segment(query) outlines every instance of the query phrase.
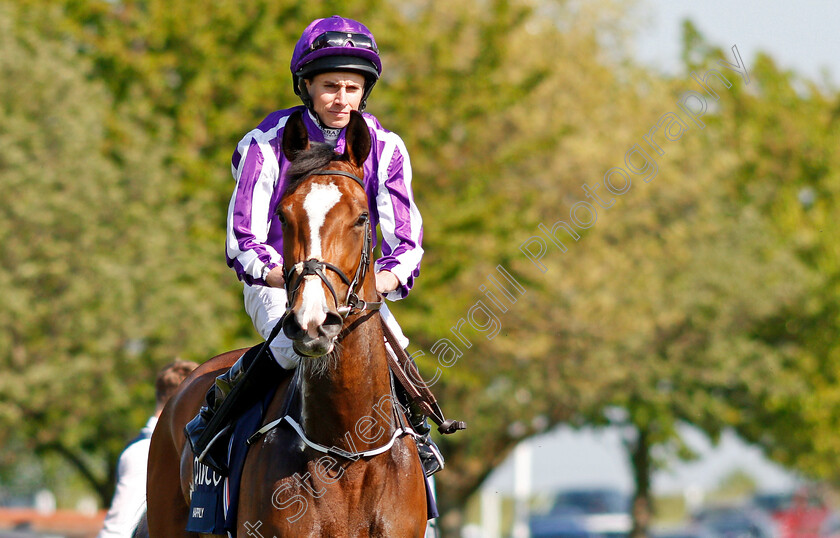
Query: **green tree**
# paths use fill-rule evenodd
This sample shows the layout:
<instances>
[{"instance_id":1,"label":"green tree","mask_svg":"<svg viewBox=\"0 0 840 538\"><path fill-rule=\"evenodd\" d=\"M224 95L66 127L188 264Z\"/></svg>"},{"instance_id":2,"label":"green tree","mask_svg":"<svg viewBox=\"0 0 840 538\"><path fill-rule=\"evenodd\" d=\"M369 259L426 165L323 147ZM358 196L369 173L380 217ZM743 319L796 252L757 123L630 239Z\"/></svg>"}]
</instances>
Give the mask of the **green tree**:
<instances>
[{"instance_id":1,"label":"green tree","mask_svg":"<svg viewBox=\"0 0 840 538\"><path fill-rule=\"evenodd\" d=\"M757 492L758 486L754 477L747 472L741 469L734 469L722 478L713 494L717 499L730 501L739 500L750 497Z\"/></svg>"},{"instance_id":2,"label":"green tree","mask_svg":"<svg viewBox=\"0 0 840 538\"><path fill-rule=\"evenodd\" d=\"M63 286L49 263L8 265L36 280L45 266L56 298L36 317L20 277L0 276L0 287L17 292L23 335L9 342L8 364L17 371L43 356L42 374L67 365L72 355L83 372L118 364L93 387L44 386L44 394L66 395L67 406L106 402L111 414L84 423L114 447L128 415L125 386L146 389L136 367L178 351L201 358L255 334L238 305L240 289L220 261L225 209L230 192L229 157L236 141L270 111L297 104L289 86L288 56L306 21L338 12L362 20L376 33L386 70L371 99L370 111L405 139L412 156L415 194L425 219L426 256L418 290L393 308L417 347L427 351L419 366L430 377L437 367L429 349L483 296L479 288L501 263L526 290L500 319L502 330L492 340L466 327L471 346L435 387L448 413L471 422L468 432L442 441L451 471L439 475L441 508L453 514L521 438L557 424L607 424L618 408L635 434L627 448L636 473L636 535L644 534L649 514L649 478L661 451L687 455L675 428L686 421L714 436L728 424L785 460L828 472L833 441L816 426L824 412L817 395L837 403L835 347L829 332L836 328L836 237L826 233L836 212L836 96L798 93L792 80L759 62L748 92L738 80L707 115L705 130L690 128L680 140L668 143L650 184L635 178L632 188L561 253L549 242L545 274L523 256L519 246L544 225L567 219L572 204L587 199L581 185L598 183L675 103L690 83L688 75L671 79L634 66L624 52L627 8L623 2L575 3L515 0L457 3L441 1L217 1L198 9L186 0L121 1L63 1L57 24L28 24L65 55L55 68L98 97L73 100L74 92L8 87L2 103L41 99L29 116L10 106L2 112L26 124L3 149L25 155L3 175L26 186L59 181L58 164L95 185L77 194L82 184L61 184L61 190L34 189L26 206L48 205L21 215L48 215L54 235L36 235L46 224L33 223L28 234L54 242L47 252L79 251L67 237L89 241L87 261L61 269L115 289L106 301L85 287ZM72 142L99 151L53 150L44 175L25 167L34 151L20 133L35 131L44 110L52 110L77 133ZM689 27L684 35L686 71L716 67L725 55ZM14 48L20 70L48 62L31 46ZM46 352L47 335L74 342L81 351L52 347ZM43 426L61 421L51 402L42 401ZM806 185L817 195L809 210L795 199ZM8 381L20 400L24 383L45 384L31 376ZM75 215L63 195L98 208ZM53 312L88 312L82 327ZM24 420L12 405L0 408L10 425ZM782 439L784 424L803 423L793 440ZM182 273L160 270L161 251ZM15 228L3 232L10 238L29 222L15 213ZM81 224L62 235L69 214ZM822 457L805 462L820 441ZM89 452L97 454L105 443L90 441ZM53 2L21 0L28 8ZM135 215L124 210L139 196ZM139 341L148 352L134 356Z\"/></svg>"},{"instance_id":3,"label":"green tree","mask_svg":"<svg viewBox=\"0 0 840 538\"><path fill-rule=\"evenodd\" d=\"M552 5L535 6L525 2L497 0L483 6L445 2L253 2L244 8L235 2L218 2L197 13L189 2L66 2L64 24L58 27L70 33L93 63L93 74L107 84L117 102L137 101L173 122L173 149L169 156L177 171L178 196L199 201L205 218L191 215L190 240L197 245L222 243L223 212L231 187L227 163L234 142L269 110L293 104L285 60L305 21L337 11L364 20L378 37L387 67L369 108L406 139L413 156L416 195L426 218L428 258L424 266L423 289L398 308L407 330L422 345L431 343L463 314L463 306L475 298L477 280L490 268L518 257L519 232L536 224L563 196L556 170L563 169L558 147L577 130L580 138L559 151L574 153L576 165L595 170L601 163L587 160L598 151L594 144L615 134L606 123L620 117L624 99L614 102L614 91L621 85L601 60L596 28L608 31L621 25L598 13L604 7L620 13L608 3L578 10ZM443 478L444 506L457 506L517 440L491 419L474 435L450 446L453 461L464 469L463 477ZM516 369L517 361L478 361L473 354L458 368L448 369L440 387L453 414L481 384ZM501 450L490 459L466 447L496 446ZM591 122L591 110L608 110L602 121ZM514 221L486 216L515 215ZM552 412L553 424L566 412ZM243 321L241 335L253 330ZM558 57L554 50L574 51ZM273 61L283 49L283 61Z\"/></svg>"},{"instance_id":4,"label":"green tree","mask_svg":"<svg viewBox=\"0 0 840 538\"><path fill-rule=\"evenodd\" d=\"M563 254L549 243L546 274L520 259L513 261L529 290L516 311L504 317L505 336L469 354L483 358L470 379L450 378L447 384L469 394L474 416L493 418L478 423L477 437L454 450L459 477L447 499L471 490L485 468L481 462L496 461L516 439L562 420L575 424L606 424L616 408L625 410L623 423L634 430L627 447L636 485L634 504L634 535L646 535L651 516L650 479L663 453L690 457L676 429L682 422L697 425L714 439L729 424L742 430L767 431L762 410L765 402L794 402L802 396L795 379L802 373L796 357L802 346L777 346L764 329L793 312L810 312L812 298L822 290L823 275L799 259L789 243L781 240L769 215L753 202L732 195L740 161L739 149L727 144L728 129L738 117L740 130L746 128L736 99L745 91L737 74L733 88L706 117L704 131L694 127L678 141L669 143L661 159L649 148L645 149L658 160L658 175L647 184L634 175L632 188L608 212L599 208L598 226L580 232L578 242L561 232L569 250ZM581 183L594 184L634 146L664 112L678 111L677 100L692 82L688 76L667 80L630 70L595 68L576 73L582 80L579 94L574 76L560 94L567 100L572 92L577 111L589 121L574 125L574 135L555 138L555 157L546 165L539 154L527 156L558 177L550 178L530 207L549 228L556 220L568 220L569 205L584 199ZM692 69L719 68L718 58L732 59L718 50ZM573 123L574 113L561 118Z\"/></svg>"},{"instance_id":5,"label":"green tree","mask_svg":"<svg viewBox=\"0 0 840 538\"><path fill-rule=\"evenodd\" d=\"M153 408L152 382L157 369L185 351L208 355L219 348L223 335L215 319L219 311L233 309L223 300L213 298L215 282L203 271L196 275L193 269L212 265L214 256L186 242L191 205L172 202L178 186L166 164L170 143L166 121L152 116L129 100L116 105L104 85L90 80L90 66L77 51L72 40L36 31L57 21L56 10L24 10L2 2L0 11L0 179L5 195L0 210L0 241L3 245L0 275L0 362L4 373L0 382L0 442L7 447L19 442L41 454L59 454L82 474L106 506L110 499L116 457ZM4 451L1 463L14 466L19 455Z\"/></svg>"},{"instance_id":6,"label":"green tree","mask_svg":"<svg viewBox=\"0 0 840 538\"><path fill-rule=\"evenodd\" d=\"M755 331L760 337L778 349L789 349L795 358L773 379L790 387L783 395L761 399L755 409L754 420L743 424L739 430L744 437L763 446L769 455L781 463L797 467L807 475L840 483L840 476L837 472L840 450L836 435L840 422L840 361L840 346L836 337L840 326L840 235L834 223L840 211L840 162L836 150L840 137L838 122L838 94L836 89L819 85L778 67L768 55L758 55L753 70L755 84L751 92L734 93L732 103L737 113L726 119L724 143L737 152L740 157L733 166L731 194L745 204L750 204L768 218L779 241L795 253L797 260L819 276L820 282L809 295L806 303L797 308L791 308L770 319Z\"/></svg>"}]
</instances>

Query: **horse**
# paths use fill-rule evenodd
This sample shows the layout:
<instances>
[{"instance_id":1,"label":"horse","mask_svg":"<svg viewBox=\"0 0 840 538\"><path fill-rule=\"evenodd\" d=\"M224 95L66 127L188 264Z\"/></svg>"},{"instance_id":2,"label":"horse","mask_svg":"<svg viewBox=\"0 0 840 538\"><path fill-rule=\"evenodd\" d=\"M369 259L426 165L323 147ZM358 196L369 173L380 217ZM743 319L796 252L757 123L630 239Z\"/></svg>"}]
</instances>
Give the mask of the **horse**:
<instances>
[{"instance_id":1,"label":"horse","mask_svg":"<svg viewBox=\"0 0 840 538\"><path fill-rule=\"evenodd\" d=\"M343 155L310 141L299 112L287 119L281 148L293 165L304 163L304 171L291 178L278 207L284 238L283 258L289 299L287 311L280 324L302 358L297 370L301 423L283 422L288 379L281 383L266 409L264 427L249 448L242 474L235 533L241 536L288 537L423 537L427 521L426 486L412 430L400 426L399 405L394 399L380 316L375 307L381 299L376 290L372 262L367 196L361 178L372 143L366 122L359 113L353 112L346 130L346 149ZM151 441L148 477L147 518L150 538L199 536L186 531L195 460L183 433L184 426L197 412L210 385L246 350L236 350L211 358L190 375L164 409Z\"/></svg>"}]
</instances>

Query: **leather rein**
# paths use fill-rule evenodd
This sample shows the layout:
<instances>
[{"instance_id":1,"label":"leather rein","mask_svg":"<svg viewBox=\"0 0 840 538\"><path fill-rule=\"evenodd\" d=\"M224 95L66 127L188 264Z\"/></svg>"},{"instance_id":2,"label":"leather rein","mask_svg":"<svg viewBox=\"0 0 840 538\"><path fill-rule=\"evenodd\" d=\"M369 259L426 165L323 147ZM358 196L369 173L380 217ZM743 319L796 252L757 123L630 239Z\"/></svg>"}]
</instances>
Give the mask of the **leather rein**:
<instances>
[{"instance_id":1,"label":"leather rein","mask_svg":"<svg viewBox=\"0 0 840 538\"><path fill-rule=\"evenodd\" d=\"M364 241L361 251L360 261L352 280L338 267L330 263L313 258L297 263L288 270L284 270L288 303L287 315L305 277L311 275L319 277L326 285L334 299L338 312L344 320L352 313L365 310L378 310L382 307L383 301L370 302L362 300L358 295L358 289L362 284L366 275L371 258L372 243L369 217L365 217L364 226ZM342 305L339 301L338 296L334 288L327 278L325 273L327 269L337 274L342 281L348 286L348 292ZM352 173L340 170L316 170L309 175L331 176L335 175L342 176L352 179L364 189L364 183L362 179Z\"/></svg>"}]
</instances>

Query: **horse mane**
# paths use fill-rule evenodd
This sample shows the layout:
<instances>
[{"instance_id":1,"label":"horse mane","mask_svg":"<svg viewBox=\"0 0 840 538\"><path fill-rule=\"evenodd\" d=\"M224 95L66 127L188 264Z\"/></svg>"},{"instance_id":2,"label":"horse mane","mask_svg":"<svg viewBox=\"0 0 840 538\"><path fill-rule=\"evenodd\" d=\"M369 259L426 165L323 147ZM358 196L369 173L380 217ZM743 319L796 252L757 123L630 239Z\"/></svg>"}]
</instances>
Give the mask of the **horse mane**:
<instances>
[{"instance_id":1,"label":"horse mane","mask_svg":"<svg viewBox=\"0 0 840 538\"><path fill-rule=\"evenodd\" d=\"M300 151L296 153L295 157L286 173L287 183L284 196L294 191L300 184L306 178L316 171L325 168L329 163L342 159L342 155L337 154L329 144L312 142L309 149Z\"/></svg>"}]
</instances>

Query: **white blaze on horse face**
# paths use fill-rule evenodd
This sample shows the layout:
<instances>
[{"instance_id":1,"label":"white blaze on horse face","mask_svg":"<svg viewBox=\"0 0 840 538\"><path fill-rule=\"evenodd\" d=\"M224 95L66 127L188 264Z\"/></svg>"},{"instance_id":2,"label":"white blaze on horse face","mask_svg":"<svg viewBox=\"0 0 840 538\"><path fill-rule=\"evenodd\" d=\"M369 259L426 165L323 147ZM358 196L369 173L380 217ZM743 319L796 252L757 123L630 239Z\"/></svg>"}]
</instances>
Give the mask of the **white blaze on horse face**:
<instances>
[{"instance_id":1,"label":"white blaze on horse face","mask_svg":"<svg viewBox=\"0 0 840 538\"><path fill-rule=\"evenodd\" d=\"M324 223L328 213L339 201L341 197L341 193L338 187L331 183L326 185L322 184L313 184L304 201L303 206L309 218L310 240L310 253L309 258L315 258L321 260L322 252L320 229Z\"/></svg>"},{"instance_id":2,"label":"white blaze on horse face","mask_svg":"<svg viewBox=\"0 0 840 538\"><path fill-rule=\"evenodd\" d=\"M330 210L339 202L341 195L339 188L334 184L313 184L306 196L303 205L309 219L310 241L310 250L309 257L322 261L322 247L320 231ZM313 338L317 337L317 330L326 319L327 305L326 295L319 277L315 275L309 275L304 278L305 282L302 292L302 307L298 315L298 321L301 327Z\"/></svg>"}]
</instances>

